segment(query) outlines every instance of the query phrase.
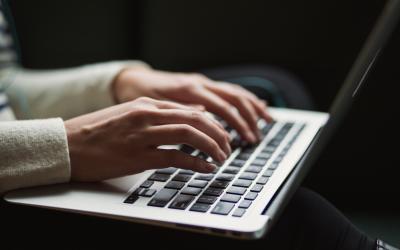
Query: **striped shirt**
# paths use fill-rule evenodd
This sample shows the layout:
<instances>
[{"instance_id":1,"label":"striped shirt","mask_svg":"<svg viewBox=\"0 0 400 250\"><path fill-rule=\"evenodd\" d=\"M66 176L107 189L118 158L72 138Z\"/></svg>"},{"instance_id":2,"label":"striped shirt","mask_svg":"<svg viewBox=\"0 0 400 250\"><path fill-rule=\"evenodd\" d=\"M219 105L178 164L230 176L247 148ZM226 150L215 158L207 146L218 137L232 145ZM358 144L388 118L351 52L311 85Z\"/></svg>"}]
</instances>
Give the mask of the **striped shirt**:
<instances>
[{"instance_id":1,"label":"striped shirt","mask_svg":"<svg viewBox=\"0 0 400 250\"><path fill-rule=\"evenodd\" d=\"M4 5L0 0L0 120L14 120L15 118L10 107L9 108L7 97L4 92L5 90L11 83L13 72L11 68L17 64L17 56L10 30L6 19Z\"/></svg>"}]
</instances>

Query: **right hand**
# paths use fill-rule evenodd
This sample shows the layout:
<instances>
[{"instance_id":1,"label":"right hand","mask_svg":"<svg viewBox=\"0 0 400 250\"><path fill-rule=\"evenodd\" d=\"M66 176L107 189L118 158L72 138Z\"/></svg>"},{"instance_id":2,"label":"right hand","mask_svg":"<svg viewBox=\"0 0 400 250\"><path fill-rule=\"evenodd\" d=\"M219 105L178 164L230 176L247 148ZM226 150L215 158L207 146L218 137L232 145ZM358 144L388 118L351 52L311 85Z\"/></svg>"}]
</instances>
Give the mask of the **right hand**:
<instances>
[{"instance_id":1,"label":"right hand","mask_svg":"<svg viewBox=\"0 0 400 250\"><path fill-rule=\"evenodd\" d=\"M138 173L150 169L170 167L177 167L205 173L212 172L215 166L205 161L174 149L161 149L157 146L164 145L186 144L198 149L209 155L217 162L223 162L231 152L229 144L229 135L218 122L206 115L200 109L172 102L155 100L148 98L139 98L134 101L125 103L65 121L71 164L71 181L96 181L128 175Z\"/></svg>"}]
</instances>

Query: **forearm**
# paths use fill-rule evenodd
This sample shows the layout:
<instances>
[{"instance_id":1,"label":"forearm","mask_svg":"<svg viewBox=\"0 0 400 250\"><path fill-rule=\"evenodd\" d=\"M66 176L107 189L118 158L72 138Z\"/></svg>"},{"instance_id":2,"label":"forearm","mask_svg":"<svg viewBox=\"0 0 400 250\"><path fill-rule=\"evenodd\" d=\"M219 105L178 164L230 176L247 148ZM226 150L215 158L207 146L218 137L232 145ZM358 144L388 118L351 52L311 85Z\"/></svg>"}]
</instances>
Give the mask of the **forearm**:
<instances>
[{"instance_id":1,"label":"forearm","mask_svg":"<svg viewBox=\"0 0 400 250\"><path fill-rule=\"evenodd\" d=\"M33 70L19 69L15 74L11 85L7 90L7 94L10 100L10 104L14 111L18 119L46 118L53 117L60 117L66 119L97 110L114 104L114 100L111 91L111 84L118 73L123 69L127 67L147 67L147 65L139 61L117 61L113 62L101 63L61 70Z\"/></svg>"},{"instance_id":2,"label":"forearm","mask_svg":"<svg viewBox=\"0 0 400 250\"><path fill-rule=\"evenodd\" d=\"M70 164L67 139L63 121L58 118L54 119L4 122L0 122L0 193L10 190L25 187L66 182L70 180Z\"/></svg>"}]
</instances>

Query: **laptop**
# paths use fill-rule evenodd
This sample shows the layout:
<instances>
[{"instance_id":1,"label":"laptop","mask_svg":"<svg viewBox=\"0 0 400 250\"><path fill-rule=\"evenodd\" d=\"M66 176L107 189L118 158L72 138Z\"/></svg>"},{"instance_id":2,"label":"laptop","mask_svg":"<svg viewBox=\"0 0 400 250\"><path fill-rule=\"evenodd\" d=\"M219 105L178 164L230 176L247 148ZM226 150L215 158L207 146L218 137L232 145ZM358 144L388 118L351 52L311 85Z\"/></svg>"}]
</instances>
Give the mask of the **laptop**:
<instances>
[{"instance_id":1,"label":"laptop","mask_svg":"<svg viewBox=\"0 0 400 250\"><path fill-rule=\"evenodd\" d=\"M4 196L8 202L129 221L242 239L255 239L263 237L271 228L309 170L335 130L345 116L351 104L382 49L395 28L400 14L400 0L389 0L347 76L328 113L278 108L270 108L270 113L277 121L269 124L261 120L258 124L263 136L262 141L256 145L245 145L236 134L224 121L220 121L231 134L233 151L227 161L210 174L202 174L172 166L168 168L148 171L138 174L109 180L97 183L72 183L33 188L15 191ZM178 148L186 153L200 157L206 160L211 160L209 156L195 149L185 145L165 145L164 147Z\"/></svg>"}]
</instances>

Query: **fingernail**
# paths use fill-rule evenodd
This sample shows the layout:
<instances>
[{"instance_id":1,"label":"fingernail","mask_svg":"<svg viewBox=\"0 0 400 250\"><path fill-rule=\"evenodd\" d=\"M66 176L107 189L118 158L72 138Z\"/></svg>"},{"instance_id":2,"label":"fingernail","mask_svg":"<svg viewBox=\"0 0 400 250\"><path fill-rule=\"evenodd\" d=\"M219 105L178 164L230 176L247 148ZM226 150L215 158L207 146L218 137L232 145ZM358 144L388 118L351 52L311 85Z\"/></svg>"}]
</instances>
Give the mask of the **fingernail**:
<instances>
[{"instance_id":1,"label":"fingernail","mask_svg":"<svg viewBox=\"0 0 400 250\"><path fill-rule=\"evenodd\" d=\"M255 143L256 142L256 138L254 134L250 132L247 132L246 135L249 139L249 140L251 143Z\"/></svg>"},{"instance_id":2,"label":"fingernail","mask_svg":"<svg viewBox=\"0 0 400 250\"><path fill-rule=\"evenodd\" d=\"M232 151L231 147L229 143L226 143L226 147L228 150L228 154L229 156L232 152Z\"/></svg>"},{"instance_id":3,"label":"fingernail","mask_svg":"<svg viewBox=\"0 0 400 250\"><path fill-rule=\"evenodd\" d=\"M209 164L207 164L205 168L207 170L205 171L212 172L215 170L216 166Z\"/></svg>"},{"instance_id":4,"label":"fingernail","mask_svg":"<svg viewBox=\"0 0 400 250\"><path fill-rule=\"evenodd\" d=\"M221 163L225 161L227 158L226 152L225 154L222 150L220 150L219 157L219 159Z\"/></svg>"}]
</instances>

